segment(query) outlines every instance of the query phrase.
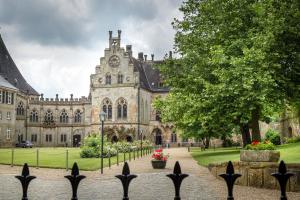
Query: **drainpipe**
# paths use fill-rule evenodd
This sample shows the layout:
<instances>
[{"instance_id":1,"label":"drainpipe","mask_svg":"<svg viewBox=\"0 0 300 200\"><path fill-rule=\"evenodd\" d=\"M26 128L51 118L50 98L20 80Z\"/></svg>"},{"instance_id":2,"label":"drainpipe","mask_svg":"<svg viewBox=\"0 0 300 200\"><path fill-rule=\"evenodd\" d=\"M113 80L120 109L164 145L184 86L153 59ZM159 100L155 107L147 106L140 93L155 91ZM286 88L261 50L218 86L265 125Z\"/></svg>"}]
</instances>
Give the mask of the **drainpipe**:
<instances>
[{"instance_id":1,"label":"drainpipe","mask_svg":"<svg viewBox=\"0 0 300 200\"><path fill-rule=\"evenodd\" d=\"M28 94L29 96L29 90L27 90L26 95L26 102L25 117L25 141L27 141L28 127L27 118L29 117L27 116L28 112L27 112L29 108L28 106L30 105L28 105L29 97Z\"/></svg>"},{"instance_id":2,"label":"drainpipe","mask_svg":"<svg viewBox=\"0 0 300 200\"><path fill-rule=\"evenodd\" d=\"M139 119L137 119L138 123L138 137L140 134L140 85L138 81L138 113L136 114L138 114L137 118Z\"/></svg>"}]
</instances>

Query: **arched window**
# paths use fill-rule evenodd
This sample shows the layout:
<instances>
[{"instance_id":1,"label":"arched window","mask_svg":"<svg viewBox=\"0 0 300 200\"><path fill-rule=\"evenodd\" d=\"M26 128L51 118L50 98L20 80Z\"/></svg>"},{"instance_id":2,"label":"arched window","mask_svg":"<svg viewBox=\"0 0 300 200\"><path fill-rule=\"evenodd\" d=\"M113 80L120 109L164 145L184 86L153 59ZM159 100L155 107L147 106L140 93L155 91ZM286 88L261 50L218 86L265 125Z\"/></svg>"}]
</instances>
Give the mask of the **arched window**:
<instances>
[{"instance_id":1,"label":"arched window","mask_svg":"<svg viewBox=\"0 0 300 200\"><path fill-rule=\"evenodd\" d=\"M38 113L36 109L33 109L30 114L30 122L38 122Z\"/></svg>"},{"instance_id":2,"label":"arched window","mask_svg":"<svg viewBox=\"0 0 300 200\"><path fill-rule=\"evenodd\" d=\"M111 83L111 76L108 72L108 74L106 74L105 84L110 85Z\"/></svg>"},{"instance_id":3,"label":"arched window","mask_svg":"<svg viewBox=\"0 0 300 200\"><path fill-rule=\"evenodd\" d=\"M81 113L79 109L77 110L76 110L74 118L74 122L77 123L81 123Z\"/></svg>"},{"instance_id":4,"label":"arched window","mask_svg":"<svg viewBox=\"0 0 300 200\"><path fill-rule=\"evenodd\" d=\"M17 107L17 115L22 115L23 116L25 114L24 109L24 105L22 101L20 101Z\"/></svg>"},{"instance_id":5,"label":"arched window","mask_svg":"<svg viewBox=\"0 0 300 200\"><path fill-rule=\"evenodd\" d=\"M65 109L63 109L60 115L60 123L68 123L68 115Z\"/></svg>"},{"instance_id":6,"label":"arched window","mask_svg":"<svg viewBox=\"0 0 300 200\"><path fill-rule=\"evenodd\" d=\"M118 84L123 84L123 75L119 73L118 76Z\"/></svg>"},{"instance_id":7,"label":"arched window","mask_svg":"<svg viewBox=\"0 0 300 200\"><path fill-rule=\"evenodd\" d=\"M53 114L51 110L47 110L45 114L44 121L44 122L46 125L50 125L54 123L54 119Z\"/></svg>"},{"instance_id":8,"label":"arched window","mask_svg":"<svg viewBox=\"0 0 300 200\"><path fill-rule=\"evenodd\" d=\"M112 102L107 98L105 98L102 103L102 107L103 113L104 111L107 115L107 119L110 120L112 119Z\"/></svg>"},{"instance_id":9,"label":"arched window","mask_svg":"<svg viewBox=\"0 0 300 200\"><path fill-rule=\"evenodd\" d=\"M120 98L117 102L117 118L120 119L127 119L127 103L125 99L124 98Z\"/></svg>"}]
</instances>

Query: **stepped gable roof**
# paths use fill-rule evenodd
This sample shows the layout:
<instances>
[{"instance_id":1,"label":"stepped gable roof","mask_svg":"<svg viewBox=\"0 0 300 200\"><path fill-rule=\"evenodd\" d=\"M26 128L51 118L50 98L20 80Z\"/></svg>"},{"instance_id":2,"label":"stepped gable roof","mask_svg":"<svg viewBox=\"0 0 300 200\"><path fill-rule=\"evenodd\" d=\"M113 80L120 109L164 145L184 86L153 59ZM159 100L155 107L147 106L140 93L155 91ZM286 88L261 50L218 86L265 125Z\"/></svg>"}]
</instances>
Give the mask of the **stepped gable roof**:
<instances>
[{"instance_id":1,"label":"stepped gable roof","mask_svg":"<svg viewBox=\"0 0 300 200\"><path fill-rule=\"evenodd\" d=\"M2 39L1 34L0 35L0 75L5 79L12 85L17 88L22 92L26 94L27 94L27 90L29 95L39 95L39 93L29 85L20 72L10 55Z\"/></svg>"},{"instance_id":2,"label":"stepped gable roof","mask_svg":"<svg viewBox=\"0 0 300 200\"><path fill-rule=\"evenodd\" d=\"M158 69L154 69L154 66L152 65L159 63L159 61L151 62L152 61L146 62L133 58L131 58L134 66L134 71L139 72L140 76L140 84L141 88L148 90L152 92L158 92L156 93L163 92L161 93L169 92L169 88L165 87L159 87L160 80L161 80L159 71Z\"/></svg>"}]
</instances>

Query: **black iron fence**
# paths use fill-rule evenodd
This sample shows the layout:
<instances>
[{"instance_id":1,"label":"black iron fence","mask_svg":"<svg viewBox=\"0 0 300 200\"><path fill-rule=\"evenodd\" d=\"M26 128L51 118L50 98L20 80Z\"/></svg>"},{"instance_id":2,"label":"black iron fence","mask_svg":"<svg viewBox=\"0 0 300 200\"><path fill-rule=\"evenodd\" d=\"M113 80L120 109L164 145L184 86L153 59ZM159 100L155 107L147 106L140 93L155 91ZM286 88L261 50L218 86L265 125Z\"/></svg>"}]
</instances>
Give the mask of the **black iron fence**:
<instances>
[{"instance_id":1,"label":"black iron fence","mask_svg":"<svg viewBox=\"0 0 300 200\"><path fill-rule=\"evenodd\" d=\"M281 191L281 195L280 200L287 200L286 187L288 181L290 177L294 175L294 174L287 171L285 163L282 160L279 165L278 172L271 174L269 174L276 178L279 183ZM177 161L174 167L173 173L166 175L174 182L175 195L174 200L181 200L180 194L180 190L181 184L184 179L190 175L181 172L181 168L179 162ZM233 190L234 184L237 179L243 175L234 173L234 168L230 160L226 169L226 173L220 175L226 182L228 191L227 200L234 200L233 194ZM115 176L121 181L123 188L123 200L129 200L129 193L128 193L130 182L135 178L137 178L137 175L131 174L130 171L129 166L127 162L125 162L123 167L122 174ZM77 195L77 191L80 181L87 177L83 176L85 175L80 175L78 166L75 161L72 168L71 175L64 176L69 180L71 184L72 190L72 196L71 200L76 200L78 199ZM29 185L31 181L37 177L30 175L29 170L27 163L25 163L23 167L22 174L19 176L14 176L19 179L22 185L23 193L22 200L28 200L27 193Z\"/></svg>"}]
</instances>

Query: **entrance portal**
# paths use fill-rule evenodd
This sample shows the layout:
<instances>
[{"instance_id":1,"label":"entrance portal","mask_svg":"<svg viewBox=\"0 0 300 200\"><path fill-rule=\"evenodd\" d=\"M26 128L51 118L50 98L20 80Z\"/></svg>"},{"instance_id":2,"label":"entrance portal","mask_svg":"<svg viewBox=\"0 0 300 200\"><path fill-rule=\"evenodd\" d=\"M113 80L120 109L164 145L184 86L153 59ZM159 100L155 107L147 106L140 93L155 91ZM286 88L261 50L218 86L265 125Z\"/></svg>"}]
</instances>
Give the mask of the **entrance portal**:
<instances>
[{"instance_id":1,"label":"entrance portal","mask_svg":"<svg viewBox=\"0 0 300 200\"><path fill-rule=\"evenodd\" d=\"M81 143L81 135L73 135L73 147L79 147Z\"/></svg>"},{"instance_id":2,"label":"entrance portal","mask_svg":"<svg viewBox=\"0 0 300 200\"><path fill-rule=\"evenodd\" d=\"M112 143L114 143L118 142L118 137L115 135L114 135L111 140Z\"/></svg>"},{"instance_id":3,"label":"entrance portal","mask_svg":"<svg viewBox=\"0 0 300 200\"><path fill-rule=\"evenodd\" d=\"M126 141L131 143L132 141L133 143L133 140L131 136L129 134L126 138Z\"/></svg>"},{"instance_id":4,"label":"entrance portal","mask_svg":"<svg viewBox=\"0 0 300 200\"><path fill-rule=\"evenodd\" d=\"M156 129L154 130L155 132L155 144L158 145L162 145L162 134L160 129Z\"/></svg>"}]
</instances>

